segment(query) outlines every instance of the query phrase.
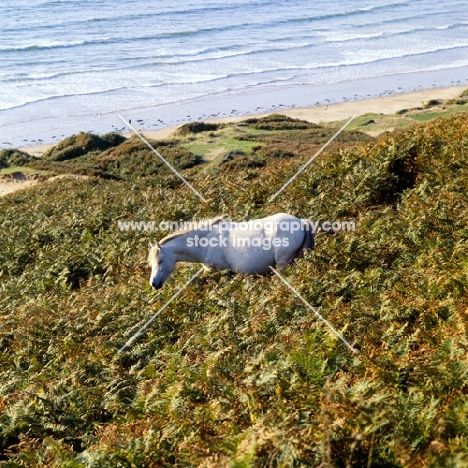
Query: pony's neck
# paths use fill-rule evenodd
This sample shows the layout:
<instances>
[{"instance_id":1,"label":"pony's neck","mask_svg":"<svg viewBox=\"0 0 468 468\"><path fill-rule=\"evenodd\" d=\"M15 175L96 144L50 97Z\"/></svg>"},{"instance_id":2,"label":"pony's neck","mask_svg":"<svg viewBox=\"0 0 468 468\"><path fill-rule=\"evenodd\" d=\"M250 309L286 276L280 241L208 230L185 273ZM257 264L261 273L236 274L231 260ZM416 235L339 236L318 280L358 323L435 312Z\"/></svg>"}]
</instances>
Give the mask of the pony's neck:
<instances>
[{"instance_id":1,"label":"pony's neck","mask_svg":"<svg viewBox=\"0 0 468 468\"><path fill-rule=\"evenodd\" d=\"M182 234L174 238L163 244L164 248L171 252L175 257L175 262L203 263L203 256L201 251L202 247L189 247L187 243L188 238L190 237L194 238L197 233L199 237L202 237L205 232L192 231L187 233Z\"/></svg>"}]
</instances>

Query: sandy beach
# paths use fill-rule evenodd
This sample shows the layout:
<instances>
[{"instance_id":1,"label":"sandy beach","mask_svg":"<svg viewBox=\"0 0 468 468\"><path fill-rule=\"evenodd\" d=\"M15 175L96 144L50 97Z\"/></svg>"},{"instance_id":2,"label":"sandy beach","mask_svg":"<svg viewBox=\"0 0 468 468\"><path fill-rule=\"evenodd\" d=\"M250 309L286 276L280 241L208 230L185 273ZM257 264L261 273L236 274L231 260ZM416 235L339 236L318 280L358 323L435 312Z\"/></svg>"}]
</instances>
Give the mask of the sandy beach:
<instances>
[{"instance_id":1,"label":"sandy beach","mask_svg":"<svg viewBox=\"0 0 468 468\"><path fill-rule=\"evenodd\" d=\"M302 108L297 108L275 111L277 113L285 115L290 117L304 120L318 124L328 122L338 121L367 113L376 113L391 114L403 109L414 108L431 99L452 99L460 95L466 87L460 86L431 89L391 95L351 102L336 103L325 106L318 106ZM239 117L237 118L230 118L212 119L211 122L236 122L244 119L247 117ZM271 114L271 112L257 115L262 116Z\"/></svg>"},{"instance_id":2,"label":"sandy beach","mask_svg":"<svg viewBox=\"0 0 468 468\"><path fill-rule=\"evenodd\" d=\"M325 105L279 109L262 113L225 117L219 117L204 119L205 122L220 123L237 122L254 117L262 117L273 113L277 113L319 124L347 119L354 115L358 116L367 113L393 114L400 110L414 108L431 99L452 99L458 96L465 90L467 86L454 86L450 87L434 88L410 92L400 93L356 101L336 103ZM153 139L167 139L180 124L155 130L147 130L135 127L145 137ZM32 155L40 157L46 150L53 146L52 144L43 144L39 145L18 148ZM132 135L131 131L122 133L128 137Z\"/></svg>"}]
</instances>

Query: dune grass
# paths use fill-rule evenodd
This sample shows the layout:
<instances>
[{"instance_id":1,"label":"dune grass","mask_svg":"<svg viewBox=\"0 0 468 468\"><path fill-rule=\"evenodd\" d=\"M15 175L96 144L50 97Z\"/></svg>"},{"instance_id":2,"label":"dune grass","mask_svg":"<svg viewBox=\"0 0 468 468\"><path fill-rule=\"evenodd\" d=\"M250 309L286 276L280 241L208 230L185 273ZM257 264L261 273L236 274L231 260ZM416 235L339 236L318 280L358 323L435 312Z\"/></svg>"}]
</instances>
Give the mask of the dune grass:
<instances>
[{"instance_id":1,"label":"dune grass","mask_svg":"<svg viewBox=\"0 0 468 468\"><path fill-rule=\"evenodd\" d=\"M307 122L294 119L277 114L272 114L266 118L258 119L248 119L244 122L237 124L211 124L214 128L202 132L190 133L183 125L176 133L174 137L176 142L193 153L209 161L220 155L224 155L232 151L241 151L247 153L251 152L253 148L262 144L262 137L269 135L273 132L287 133L291 131L299 131L317 127L316 125Z\"/></svg>"},{"instance_id":2,"label":"dune grass","mask_svg":"<svg viewBox=\"0 0 468 468\"><path fill-rule=\"evenodd\" d=\"M260 147L220 165L214 178L195 154L174 142L156 143L209 202L203 203L132 140L69 160L41 162L59 171L102 171L88 180L50 182L0 199L0 244L0 467L138 467L142 466L259 467L325 466L348 467L396 467L465 466L468 462L468 296L468 230L468 113L452 115L374 138L348 131L271 205L266 200L330 137L329 128L275 129L243 139ZM354 357L277 278L207 273L195 280L123 354L116 352L199 268L195 265L181 265L162 290L152 292L148 285L149 272L146 262L148 242L168 233L119 231L118 220L154 221L209 218L222 214L237 220L260 217L282 211L313 220L355 220L358 231L317 236L316 249L285 271L286 278L362 353ZM248 164L255 158L262 159L262 165Z\"/></svg>"},{"instance_id":3,"label":"dune grass","mask_svg":"<svg viewBox=\"0 0 468 468\"><path fill-rule=\"evenodd\" d=\"M422 103L420 107L408 109L402 109L394 114L387 114L367 113L357 117L351 123L348 128L350 130L358 130L373 136L376 136L385 131L391 131L395 129L407 128L415 123L425 122L438 117L447 117L462 112L468 111L468 90L465 90L458 98L447 100L429 100L428 102ZM332 126L342 126L347 120L331 123Z\"/></svg>"}]
</instances>

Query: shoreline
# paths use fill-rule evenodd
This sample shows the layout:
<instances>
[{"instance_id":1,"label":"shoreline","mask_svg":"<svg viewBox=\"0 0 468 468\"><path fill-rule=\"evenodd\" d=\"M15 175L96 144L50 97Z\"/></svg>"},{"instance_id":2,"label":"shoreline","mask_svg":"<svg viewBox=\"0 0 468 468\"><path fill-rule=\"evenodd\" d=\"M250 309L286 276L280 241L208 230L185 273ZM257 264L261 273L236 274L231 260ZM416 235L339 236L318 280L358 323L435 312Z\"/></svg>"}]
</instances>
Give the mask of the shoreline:
<instances>
[{"instance_id":1,"label":"shoreline","mask_svg":"<svg viewBox=\"0 0 468 468\"><path fill-rule=\"evenodd\" d=\"M432 99L452 99L458 97L468 86L453 86L425 89L406 92L396 92L392 94L351 101L338 102L302 107L285 107L262 112L222 117L214 116L202 120L208 123L235 123L250 118L260 118L275 113L281 114L289 117L304 120L318 124L344 120L367 113L393 114L400 110L412 108L421 106L422 102ZM158 140L169 138L178 127L193 120L188 119L183 122L154 130L148 130L144 128L136 128L144 137ZM59 142L27 146L19 146L18 149L39 157L46 151ZM132 136L134 132L128 131L120 132L126 137ZM102 133L96 131L94 133Z\"/></svg>"},{"instance_id":2,"label":"shoreline","mask_svg":"<svg viewBox=\"0 0 468 468\"><path fill-rule=\"evenodd\" d=\"M361 78L351 78L345 81L322 83L285 84L280 82L265 86L253 87L213 93L208 90L197 98L183 99L179 101L156 104L149 96L147 106L123 109L117 108L100 113L84 103L76 108L63 107L64 103L59 98L52 107L45 108L40 118L29 117L29 107L22 109L21 113L14 112L11 116L7 110L0 119L0 132L3 136L0 142L0 148L36 147L42 145L56 144L67 137L80 132L92 132L99 135L114 131L121 133L130 132L119 116L132 121L132 126L140 132L162 130L166 136L168 130L188 122L222 119L228 121L251 116L300 109L321 108L339 103L355 103L365 100L429 90L434 90L456 86L468 87L468 66L459 67L399 73Z\"/></svg>"},{"instance_id":3,"label":"shoreline","mask_svg":"<svg viewBox=\"0 0 468 468\"><path fill-rule=\"evenodd\" d=\"M350 118L354 115L358 116L369 112L372 113L393 114L400 110L410 108L421 106L422 102L432 99L452 99L458 97L468 86L452 86L448 87L434 88L410 92L398 93L391 95L372 98L349 102L339 102L326 105L326 109L322 106L316 106L300 108L291 108L262 114L245 116L236 118L223 118L207 120L207 122L217 123L228 122L237 122L245 119L255 117L262 117L273 113L277 113L290 117L309 121L316 124L333 122Z\"/></svg>"},{"instance_id":4,"label":"shoreline","mask_svg":"<svg viewBox=\"0 0 468 468\"><path fill-rule=\"evenodd\" d=\"M280 108L259 113L254 113L225 117L214 117L203 120L208 123L235 123L250 118L259 118L276 113L318 124L325 124L330 122L347 120L352 117L362 115L367 113L391 115L403 109L409 109L421 107L423 103L432 99L445 100L457 98L468 86L451 86L449 87L432 88L363 99L354 101L340 102L303 107ZM0 197L29 187L36 184L36 180L22 179L14 180L10 177L0 176ZM178 124L154 130L137 129L145 138L159 140L170 138L172 134L179 126L192 120L188 120ZM30 154L39 157L48 149L58 143L44 144L16 148ZM130 138L134 132L119 132ZM375 136L385 130L379 130Z\"/></svg>"}]
</instances>

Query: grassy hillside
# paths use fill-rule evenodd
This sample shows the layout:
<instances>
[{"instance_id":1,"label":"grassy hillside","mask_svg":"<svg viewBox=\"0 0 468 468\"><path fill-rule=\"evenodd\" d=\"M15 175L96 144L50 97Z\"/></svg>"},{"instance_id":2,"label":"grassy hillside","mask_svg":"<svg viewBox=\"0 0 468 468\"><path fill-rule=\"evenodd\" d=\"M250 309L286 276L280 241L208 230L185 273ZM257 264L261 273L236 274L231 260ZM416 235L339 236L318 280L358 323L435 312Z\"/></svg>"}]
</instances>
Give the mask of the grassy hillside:
<instances>
[{"instance_id":1,"label":"grassy hillside","mask_svg":"<svg viewBox=\"0 0 468 468\"><path fill-rule=\"evenodd\" d=\"M468 114L464 113L410 127L375 139L344 131L338 142L270 205L267 200L334 131L280 122L267 129L268 121L246 123L241 142L255 143L207 168L196 152L184 147L185 141L155 142L209 202L202 203L135 140L120 142L69 158L52 153L42 161L28 161L27 165L54 172L80 171L94 177L82 180L57 180L0 199L0 467L165 467L287 467L296 466L385 467L465 466L468 462L468 296ZM150 291L146 261L148 241L168 233L120 232L117 220L155 221L213 217L222 214L240 221L282 211L317 220L355 220L358 231L318 236L316 248L285 272L287 278L362 354L354 357L276 277L246 277L216 272L197 278L123 354L116 352L198 269L198 265L181 265L162 290Z\"/></svg>"}]
</instances>

